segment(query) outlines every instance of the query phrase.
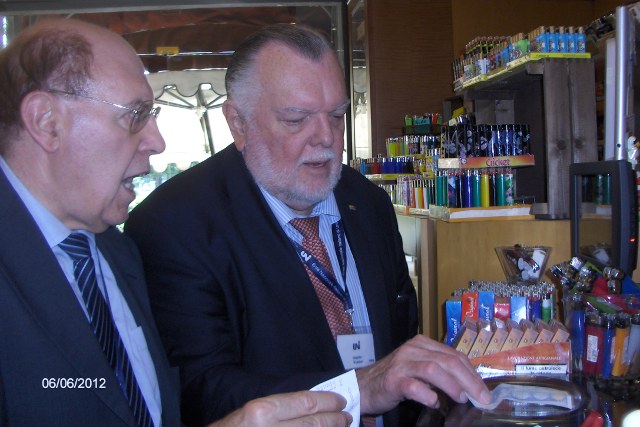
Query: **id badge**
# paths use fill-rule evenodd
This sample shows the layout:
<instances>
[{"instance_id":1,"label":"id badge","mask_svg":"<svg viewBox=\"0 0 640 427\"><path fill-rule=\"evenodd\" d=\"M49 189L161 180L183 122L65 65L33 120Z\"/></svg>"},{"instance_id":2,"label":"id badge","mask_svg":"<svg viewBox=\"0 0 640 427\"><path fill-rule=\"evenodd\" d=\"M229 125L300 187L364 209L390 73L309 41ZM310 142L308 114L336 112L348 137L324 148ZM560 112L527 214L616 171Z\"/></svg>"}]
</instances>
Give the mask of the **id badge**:
<instances>
[{"instance_id":1,"label":"id badge","mask_svg":"<svg viewBox=\"0 0 640 427\"><path fill-rule=\"evenodd\" d=\"M355 369L367 367L375 362L375 355L373 337L371 333L364 334L337 335L337 347L345 369Z\"/></svg>"}]
</instances>

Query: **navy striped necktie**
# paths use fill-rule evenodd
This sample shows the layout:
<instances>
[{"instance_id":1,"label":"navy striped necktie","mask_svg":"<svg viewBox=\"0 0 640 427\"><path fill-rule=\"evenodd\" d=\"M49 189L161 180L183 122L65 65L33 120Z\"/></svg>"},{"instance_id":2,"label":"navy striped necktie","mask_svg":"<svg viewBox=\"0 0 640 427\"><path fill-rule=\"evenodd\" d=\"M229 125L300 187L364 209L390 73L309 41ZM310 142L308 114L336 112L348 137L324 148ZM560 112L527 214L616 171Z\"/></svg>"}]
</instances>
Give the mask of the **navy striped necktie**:
<instances>
[{"instance_id":1,"label":"navy striped necktie","mask_svg":"<svg viewBox=\"0 0 640 427\"><path fill-rule=\"evenodd\" d=\"M83 234L74 232L58 245L73 259L75 278L85 304L93 331L113 370L124 395L127 400L140 427L152 427L153 423L145 401L140 390L123 343L113 321L110 310L97 284L94 262L91 255L87 237Z\"/></svg>"}]
</instances>

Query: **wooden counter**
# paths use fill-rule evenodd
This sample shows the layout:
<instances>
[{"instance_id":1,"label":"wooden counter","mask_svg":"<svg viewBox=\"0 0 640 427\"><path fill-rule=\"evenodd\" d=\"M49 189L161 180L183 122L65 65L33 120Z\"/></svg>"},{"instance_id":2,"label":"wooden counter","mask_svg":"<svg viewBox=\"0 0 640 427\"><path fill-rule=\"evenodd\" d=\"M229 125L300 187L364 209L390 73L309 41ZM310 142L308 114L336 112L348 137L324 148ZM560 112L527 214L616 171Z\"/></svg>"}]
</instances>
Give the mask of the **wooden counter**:
<instances>
[{"instance_id":1,"label":"wooden counter","mask_svg":"<svg viewBox=\"0 0 640 427\"><path fill-rule=\"evenodd\" d=\"M517 243L528 246L539 245L552 247L546 269L552 265L570 259L570 220L502 220L455 222L448 222L431 218L398 214L398 222L403 239L406 253L416 256L416 271L418 275L420 308L422 313L421 329L424 334L438 340L442 339L444 332L444 303L454 290L467 287L470 280L506 281L506 279L495 250L496 246L511 246Z\"/></svg>"}]
</instances>

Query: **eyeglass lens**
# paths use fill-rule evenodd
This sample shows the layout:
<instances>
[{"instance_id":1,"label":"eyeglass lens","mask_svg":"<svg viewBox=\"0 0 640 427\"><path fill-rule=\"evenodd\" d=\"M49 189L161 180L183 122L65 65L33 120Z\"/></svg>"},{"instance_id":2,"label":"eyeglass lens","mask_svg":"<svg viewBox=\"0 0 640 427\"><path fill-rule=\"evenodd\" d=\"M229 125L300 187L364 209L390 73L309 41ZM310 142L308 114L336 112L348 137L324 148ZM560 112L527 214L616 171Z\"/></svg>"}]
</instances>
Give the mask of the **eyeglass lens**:
<instances>
[{"instance_id":1,"label":"eyeglass lens","mask_svg":"<svg viewBox=\"0 0 640 427\"><path fill-rule=\"evenodd\" d=\"M159 114L160 110L159 106L154 108L153 105L146 105L138 107L132 115L130 125L130 132L133 134L140 132L144 128L148 121L152 117L157 118Z\"/></svg>"}]
</instances>

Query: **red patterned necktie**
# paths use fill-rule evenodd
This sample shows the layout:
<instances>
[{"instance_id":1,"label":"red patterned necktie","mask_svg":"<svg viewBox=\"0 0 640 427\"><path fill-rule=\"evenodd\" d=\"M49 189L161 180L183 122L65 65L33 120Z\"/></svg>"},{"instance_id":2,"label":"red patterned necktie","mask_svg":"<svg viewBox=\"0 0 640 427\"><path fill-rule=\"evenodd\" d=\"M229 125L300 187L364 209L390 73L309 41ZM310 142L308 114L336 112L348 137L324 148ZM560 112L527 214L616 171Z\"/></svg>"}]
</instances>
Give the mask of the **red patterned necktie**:
<instances>
[{"instance_id":1,"label":"red patterned necktie","mask_svg":"<svg viewBox=\"0 0 640 427\"><path fill-rule=\"evenodd\" d=\"M315 274L303 263L316 292L335 340L338 335L350 334L354 333L350 317L346 312L343 304L335 294L329 290ZM315 257L331 274L334 274L326 248L319 236L319 217L300 218L293 219L289 222L303 235L302 247ZM360 419L364 427L376 427L376 417L367 416Z\"/></svg>"},{"instance_id":2,"label":"red patterned necktie","mask_svg":"<svg viewBox=\"0 0 640 427\"><path fill-rule=\"evenodd\" d=\"M317 295L334 338L335 340L338 335L352 334L353 330L350 316L346 312L343 304L340 300L309 268L305 263L303 263ZM326 248L319 236L319 217L293 218L290 222L303 236L302 247L312 255L332 274L334 274Z\"/></svg>"}]
</instances>

